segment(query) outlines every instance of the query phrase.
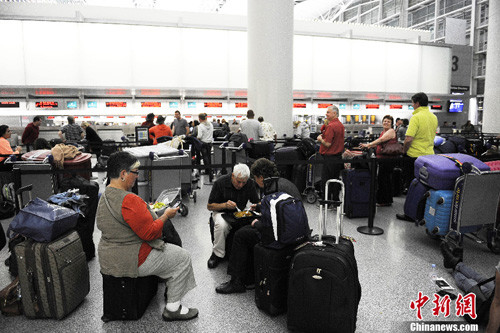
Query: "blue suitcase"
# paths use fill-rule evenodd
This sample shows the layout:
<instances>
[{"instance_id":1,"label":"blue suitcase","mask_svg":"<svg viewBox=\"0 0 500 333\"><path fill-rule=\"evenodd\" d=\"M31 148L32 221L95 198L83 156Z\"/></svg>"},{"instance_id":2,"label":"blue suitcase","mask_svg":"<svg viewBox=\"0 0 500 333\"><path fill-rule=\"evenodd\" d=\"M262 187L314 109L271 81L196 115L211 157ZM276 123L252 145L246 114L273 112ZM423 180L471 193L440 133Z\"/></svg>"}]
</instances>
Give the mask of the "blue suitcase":
<instances>
[{"instance_id":1,"label":"blue suitcase","mask_svg":"<svg viewBox=\"0 0 500 333\"><path fill-rule=\"evenodd\" d=\"M359 217L368 217L369 213L370 180L370 174L369 170L347 169L341 171L341 177L345 187L344 212L348 218Z\"/></svg>"},{"instance_id":2,"label":"blue suitcase","mask_svg":"<svg viewBox=\"0 0 500 333\"><path fill-rule=\"evenodd\" d=\"M426 199L425 195L429 190L430 188L422 183L417 179L413 179L408 190L408 191L404 205L404 214L410 218L415 221L420 221L423 219L424 215Z\"/></svg>"},{"instance_id":3,"label":"blue suitcase","mask_svg":"<svg viewBox=\"0 0 500 333\"><path fill-rule=\"evenodd\" d=\"M427 197L424 216L425 226L430 234L438 236L443 236L448 233L450 220L451 210L453 199L454 191L450 190L429 190L429 196Z\"/></svg>"}]
</instances>

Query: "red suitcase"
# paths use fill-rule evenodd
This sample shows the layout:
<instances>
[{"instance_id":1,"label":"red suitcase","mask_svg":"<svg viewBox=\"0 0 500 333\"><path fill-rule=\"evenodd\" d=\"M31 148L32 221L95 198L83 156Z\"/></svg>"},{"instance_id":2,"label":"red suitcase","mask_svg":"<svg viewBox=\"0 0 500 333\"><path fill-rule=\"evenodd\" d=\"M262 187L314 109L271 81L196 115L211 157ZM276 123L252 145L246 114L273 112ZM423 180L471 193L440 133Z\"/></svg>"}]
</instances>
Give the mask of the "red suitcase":
<instances>
[{"instance_id":1,"label":"red suitcase","mask_svg":"<svg viewBox=\"0 0 500 333\"><path fill-rule=\"evenodd\" d=\"M63 164L64 169L91 169L91 154L87 153L83 153L78 155L73 159L65 160ZM22 160L29 161L44 161L51 152L50 150L36 150L23 154L21 157ZM89 181L91 178L91 171L85 172L84 170L83 172L76 173ZM70 177L77 174L66 173L61 177L66 178Z\"/></svg>"},{"instance_id":2,"label":"red suitcase","mask_svg":"<svg viewBox=\"0 0 500 333\"><path fill-rule=\"evenodd\" d=\"M491 171L499 171L500 169L500 160L494 160L496 161L492 161L484 162L484 163L489 166Z\"/></svg>"}]
</instances>

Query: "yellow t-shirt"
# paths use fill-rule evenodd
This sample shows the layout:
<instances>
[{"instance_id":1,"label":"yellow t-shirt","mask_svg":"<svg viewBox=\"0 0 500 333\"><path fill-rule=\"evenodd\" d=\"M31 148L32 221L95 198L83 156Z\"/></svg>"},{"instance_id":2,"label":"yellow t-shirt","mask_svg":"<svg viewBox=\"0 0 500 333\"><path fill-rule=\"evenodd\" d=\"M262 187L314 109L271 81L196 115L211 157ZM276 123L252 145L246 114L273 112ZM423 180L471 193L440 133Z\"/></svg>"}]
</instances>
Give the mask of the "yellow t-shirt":
<instances>
[{"instance_id":1,"label":"yellow t-shirt","mask_svg":"<svg viewBox=\"0 0 500 333\"><path fill-rule=\"evenodd\" d=\"M436 116L430 112L428 106L420 107L414 111L407 130L406 135L414 138L406 154L411 157L418 157L420 156L434 154L434 149L433 151L435 134L438 126L438 121Z\"/></svg>"}]
</instances>

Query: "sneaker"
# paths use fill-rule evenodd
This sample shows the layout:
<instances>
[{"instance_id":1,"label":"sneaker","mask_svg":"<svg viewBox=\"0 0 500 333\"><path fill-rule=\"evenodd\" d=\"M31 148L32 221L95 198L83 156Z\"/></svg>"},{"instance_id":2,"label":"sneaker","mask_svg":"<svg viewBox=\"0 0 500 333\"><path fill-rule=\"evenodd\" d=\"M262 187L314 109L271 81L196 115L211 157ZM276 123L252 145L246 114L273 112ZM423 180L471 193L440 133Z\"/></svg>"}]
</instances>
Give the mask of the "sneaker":
<instances>
[{"instance_id":1,"label":"sneaker","mask_svg":"<svg viewBox=\"0 0 500 333\"><path fill-rule=\"evenodd\" d=\"M405 214L396 214L396 218L400 220L411 222L414 222L414 220Z\"/></svg>"},{"instance_id":2,"label":"sneaker","mask_svg":"<svg viewBox=\"0 0 500 333\"><path fill-rule=\"evenodd\" d=\"M216 268L223 259L217 256L213 253L212 254L207 263L208 268L213 269L211 268Z\"/></svg>"},{"instance_id":3,"label":"sneaker","mask_svg":"<svg viewBox=\"0 0 500 333\"><path fill-rule=\"evenodd\" d=\"M220 285L216 288L216 292L222 294L243 293L247 290L245 286L239 278L231 278L231 280Z\"/></svg>"},{"instance_id":4,"label":"sneaker","mask_svg":"<svg viewBox=\"0 0 500 333\"><path fill-rule=\"evenodd\" d=\"M173 312L169 311L165 307L163 312L162 317L164 321L178 321L189 320L194 318L198 316L198 310L195 308L189 308L188 312L185 314L180 314L182 306L179 306L178 310Z\"/></svg>"}]
</instances>

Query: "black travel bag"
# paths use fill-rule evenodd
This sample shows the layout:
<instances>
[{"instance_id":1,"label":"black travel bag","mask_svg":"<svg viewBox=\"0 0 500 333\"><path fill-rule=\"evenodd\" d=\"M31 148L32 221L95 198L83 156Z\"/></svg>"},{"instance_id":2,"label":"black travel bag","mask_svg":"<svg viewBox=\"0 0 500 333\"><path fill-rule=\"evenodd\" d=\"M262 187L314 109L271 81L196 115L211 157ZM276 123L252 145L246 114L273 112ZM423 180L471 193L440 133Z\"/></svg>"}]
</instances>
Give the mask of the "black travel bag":
<instances>
[{"instance_id":1,"label":"black travel bag","mask_svg":"<svg viewBox=\"0 0 500 333\"><path fill-rule=\"evenodd\" d=\"M319 231L318 235L297 251L292 261L289 277L288 292L288 304L287 321L288 329L293 331L321 333L342 333L355 332L358 307L361 296L361 287L359 281L357 265L352 241L342 235L342 201L336 211L337 219L336 236L326 236L325 222L327 218L326 204L331 204L335 202L322 200L320 208ZM326 185L325 197L328 197L328 184L333 182L342 183L337 180L329 180ZM343 186L341 186L339 198L343 200Z\"/></svg>"},{"instance_id":2,"label":"black travel bag","mask_svg":"<svg viewBox=\"0 0 500 333\"><path fill-rule=\"evenodd\" d=\"M87 195L89 199L85 199L85 206L81 208L82 214L79 215L75 229L78 233L81 239L83 247L87 260L88 261L95 257L95 246L93 240L93 234L95 226L95 221L98 202L98 198L99 186L97 182L88 180L80 176L75 176L77 177L65 178L60 182L60 191L63 192L73 189L78 189L81 195Z\"/></svg>"},{"instance_id":3,"label":"black travel bag","mask_svg":"<svg viewBox=\"0 0 500 333\"><path fill-rule=\"evenodd\" d=\"M30 318L51 318L62 319L76 308L90 291L89 271L85 255L83 251L80 239L76 231L70 231L52 242L46 243L40 243L29 239L15 246L14 250L17 262L22 293L22 301L24 314Z\"/></svg>"},{"instance_id":4,"label":"black travel bag","mask_svg":"<svg viewBox=\"0 0 500 333\"><path fill-rule=\"evenodd\" d=\"M102 274L103 282L103 305L104 313L101 319L105 322L116 320L136 320L141 318L148 306L151 300L156 295L159 281L157 276L150 276L133 278L127 277L116 277L109 275Z\"/></svg>"},{"instance_id":5,"label":"black travel bag","mask_svg":"<svg viewBox=\"0 0 500 333\"><path fill-rule=\"evenodd\" d=\"M258 243L254 248L255 295L255 301L258 308L271 315L278 315L286 312L287 306L287 298L288 276L294 247L286 247L282 249L272 249Z\"/></svg>"},{"instance_id":6,"label":"black travel bag","mask_svg":"<svg viewBox=\"0 0 500 333\"><path fill-rule=\"evenodd\" d=\"M276 164L281 177L291 180L293 171L293 165L296 161L300 160L304 160L303 154L300 151L297 146L288 146L286 147L282 147L275 150L274 155Z\"/></svg>"},{"instance_id":7,"label":"black travel bag","mask_svg":"<svg viewBox=\"0 0 500 333\"><path fill-rule=\"evenodd\" d=\"M349 218L360 217L368 217L369 213L370 177L371 179L369 170L346 169L341 171L341 177L345 187L345 200L344 207L345 213Z\"/></svg>"}]
</instances>

